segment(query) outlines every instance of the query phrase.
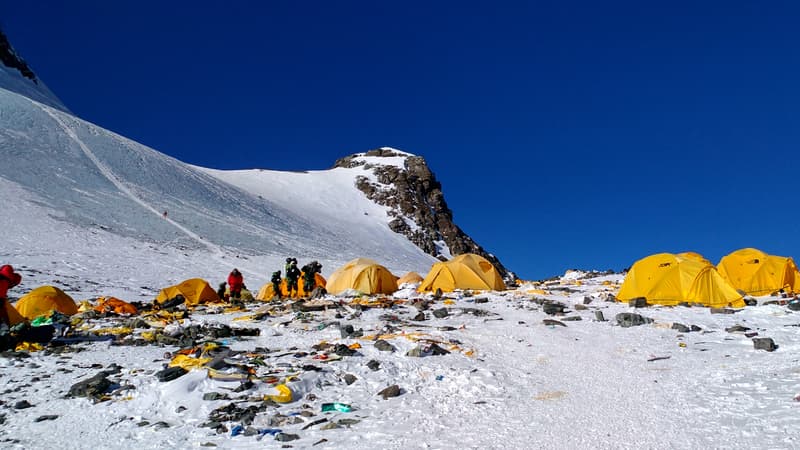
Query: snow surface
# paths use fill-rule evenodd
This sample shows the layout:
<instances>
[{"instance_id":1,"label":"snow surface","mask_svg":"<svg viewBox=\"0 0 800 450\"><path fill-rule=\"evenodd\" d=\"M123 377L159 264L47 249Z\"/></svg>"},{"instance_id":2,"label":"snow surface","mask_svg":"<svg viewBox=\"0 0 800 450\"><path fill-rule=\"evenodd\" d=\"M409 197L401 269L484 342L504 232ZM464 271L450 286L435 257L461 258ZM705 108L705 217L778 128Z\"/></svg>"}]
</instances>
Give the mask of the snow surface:
<instances>
[{"instance_id":1,"label":"snow surface","mask_svg":"<svg viewBox=\"0 0 800 450\"><path fill-rule=\"evenodd\" d=\"M0 62L0 87L4 88L58 109L62 111L69 112L68 108L64 105L60 99L45 85L41 79L37 79L36 82L23 76L17 69L9 68Z\"/></svg>"}]
</instances>

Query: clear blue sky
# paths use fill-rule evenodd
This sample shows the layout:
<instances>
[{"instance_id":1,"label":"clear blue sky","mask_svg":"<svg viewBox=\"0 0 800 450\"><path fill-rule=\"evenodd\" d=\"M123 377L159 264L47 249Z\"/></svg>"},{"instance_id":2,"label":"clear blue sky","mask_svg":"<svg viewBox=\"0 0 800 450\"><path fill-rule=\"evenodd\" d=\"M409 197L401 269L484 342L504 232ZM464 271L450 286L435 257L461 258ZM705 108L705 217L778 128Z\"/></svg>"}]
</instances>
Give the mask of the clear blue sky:
<instances>
[{"instance_id":1,"label":"clear blue sky","mask_svg":"<svg viewBox=\"0 0 800 450\"><path fill-rule=\"evenodd\" d=\"M618 270L653 252L694 250L714 261L740 247L753 246L772 253L800 257L797 180L800 140L800 10L796 2L646 2L387 2L377 1L233 2L99 1L53 2L0 2L0 26L37 73L75 114L190 163L219 168L324 169L343 155L388 145L424 156L442 183L457 224L524 278L544 278L574 268Z\"/></svg>"}]
</instances>

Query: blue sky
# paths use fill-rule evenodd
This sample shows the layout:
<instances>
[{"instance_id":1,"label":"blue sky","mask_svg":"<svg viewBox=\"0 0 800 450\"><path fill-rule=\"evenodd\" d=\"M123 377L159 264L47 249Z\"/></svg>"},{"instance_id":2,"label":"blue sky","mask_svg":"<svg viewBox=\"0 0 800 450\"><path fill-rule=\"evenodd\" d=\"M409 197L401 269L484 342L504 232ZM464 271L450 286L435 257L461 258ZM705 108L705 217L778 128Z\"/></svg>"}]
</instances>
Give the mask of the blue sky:
<instances>
[{"instance_id":1,"label":"blue sky","mask_svg":"<svg viewBox=\"0 0 800 450\"><path fill-rule=\"evenodd\" d=\"M797 192L800 125L800 9L792 2L500 2L258 2L133 2L0 2L0 25L40 77L77 115L190 163L217 168L325 169L341 156L387 145L424 156L441 182L457 224L522 277L532 279L553 276L569 268L620 270L652 252L694 250L713 260L747 245L780 255L800 256Z\"/></svg>"}]
</instances>

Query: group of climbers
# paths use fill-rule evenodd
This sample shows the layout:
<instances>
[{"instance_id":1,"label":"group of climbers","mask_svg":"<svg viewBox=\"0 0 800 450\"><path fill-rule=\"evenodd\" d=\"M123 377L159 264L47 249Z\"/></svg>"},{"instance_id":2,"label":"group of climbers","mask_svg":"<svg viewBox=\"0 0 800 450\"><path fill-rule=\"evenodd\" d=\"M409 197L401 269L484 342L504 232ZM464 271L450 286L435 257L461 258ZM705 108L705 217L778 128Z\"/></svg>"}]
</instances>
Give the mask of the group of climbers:
<instances>
[{"instance_id":1,"label":"group of climbers","mask_svg":"<svg viewBox=\"0 0 800 450\"><path fill-rule=\"evenodd\" d=\"M289 298L297 298L301 293L299 286L299 281L302 276L303 282L303 290L308 296L317 286L316 277L322 270L322 264L315 260L303 266L302 269L298 268L298 262L296 258L290 257L285 260L284 268L286 287L286 293ZM217 292L218 296L227 300L234 299L240 299L242 289L246 289L244 282L243 276L239 270L235 268L227 277L227 288L225 282L221 283ZM279 270L272 273L270 281L272 284L274 294L279 300L282 296L281 284L283 280L281 276L282 272Z\"/></svg>"}]
</instances>

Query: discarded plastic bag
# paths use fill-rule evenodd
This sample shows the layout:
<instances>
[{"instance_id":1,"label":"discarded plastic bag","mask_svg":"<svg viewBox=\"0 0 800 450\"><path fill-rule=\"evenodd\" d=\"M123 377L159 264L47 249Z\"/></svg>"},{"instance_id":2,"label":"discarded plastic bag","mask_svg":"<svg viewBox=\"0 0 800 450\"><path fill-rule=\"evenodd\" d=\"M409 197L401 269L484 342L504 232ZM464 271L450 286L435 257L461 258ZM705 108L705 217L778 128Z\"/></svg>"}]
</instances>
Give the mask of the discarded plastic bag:
<instances>
[{"instance_id":1,"label":"discarded plastic bag","mask_svg":"<svg viewBox=\"0 0 800 450\"><path fill-rule=\"evenodd\" d=\"M321 411L324 412L334 411L343 412L352 412L352 406L347 404L336 402L332 403L325 403L321 405Z\"/></svg>"}]
</instances>

